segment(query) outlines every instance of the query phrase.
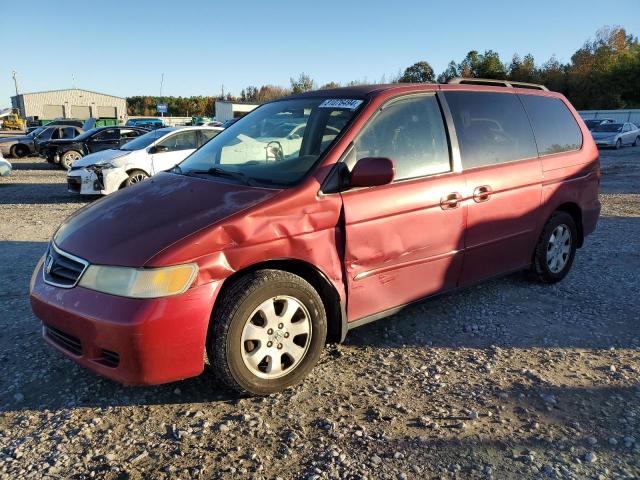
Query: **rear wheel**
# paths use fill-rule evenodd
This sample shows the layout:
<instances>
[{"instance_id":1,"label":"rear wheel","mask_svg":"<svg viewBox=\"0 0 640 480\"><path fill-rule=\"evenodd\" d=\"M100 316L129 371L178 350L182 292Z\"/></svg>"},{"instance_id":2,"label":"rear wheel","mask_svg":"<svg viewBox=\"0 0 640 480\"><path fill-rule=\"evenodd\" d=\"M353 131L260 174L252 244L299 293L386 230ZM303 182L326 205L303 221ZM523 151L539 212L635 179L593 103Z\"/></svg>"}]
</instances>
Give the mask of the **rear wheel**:
<instances>
[{"instance_id":1,"label":"rear wheel","mask_svg":"<svg viewBox=\"0 0 640 480\"><path fill-rule=\"evenodd\" d=\"M62 155L60 159L60 166L66 169L70 169L74 163L78 160L82 158L82 154L80 152L73 150L69 150Z\"/></svg>"},{"instance_id":2,"label":"rear wheel","mask_svg":"<svg viewBox=\"0 0 640 480\"><path fill-rule=\"evenodd\" d=\"M134 170L130 172L129 171L129 176L125 182L124 185L125 187L133 185L137 183L139 183L145 180L149 177L146 172L145 172L141 170Z\"/></svg>"},{"instance_id":3,"label":"rear wheel","mask_svg":"<svg viewBox=\"0 0 640 480\"><path fill-rule=\"evenodd\" d=\"M640 136L637 136L633 144L634 147L640 146Z\"/></svg>"},{"instance_id":4,"label":"rear wheel","mask_svg":"<svg viewBox=\"0 0 640 480\"><path fill-rule=\"evenodd\" d=\"M615 148L616 150L620 149L622 146L622 141L623 140L619 139L616 141Z\"/></svg>"},{"instance_id":5,"label":"rear wheel","mask_svg":"<svg viewBox=\"0 0 640 480\"><path fill-rule=\"evenodd\" d=\"M558 211L551 216L544 228L535 250L533 264L533 272L538 280L545 283L554 283L563 279L569 271L572 265L577 247L577 229L574 221L569 213Z\"/></svg>"},{"instance_id":6,"label":"rear wheel","mask_svg":"<svg viewBox=\"0 0 640 480\"><path fill-rule=\"evenodd\" d=\"M326 339L327 321L322 300L312 286L302 278L292 273L276 270L260 270L243 276L229 288L213 316L207 348L207 352L215 374L221 381L234 390L255 395L265 395L280 391L302 380L310 371L318 360Z\"/></svg>"}]
</instances>

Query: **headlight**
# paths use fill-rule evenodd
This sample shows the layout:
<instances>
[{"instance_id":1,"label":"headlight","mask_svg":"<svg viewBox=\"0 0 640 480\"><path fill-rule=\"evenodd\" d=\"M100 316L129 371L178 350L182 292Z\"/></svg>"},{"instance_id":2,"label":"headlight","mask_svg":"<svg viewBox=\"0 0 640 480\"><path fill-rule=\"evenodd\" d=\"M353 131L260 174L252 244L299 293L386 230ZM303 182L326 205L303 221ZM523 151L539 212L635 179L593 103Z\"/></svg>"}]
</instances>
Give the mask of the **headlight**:
<instances>
[{"instance_id":1,"label":"headlight","mask_svg":"<svg viewBox=\"0 0 640 480\"><path fill-rule=\"evenodd\" d=\"M105 163L99 163L91 165L87 167L86 168L90 170L100 170L116 168L118 167L114 164L109 162Z\"/></svg>"},{"instance_id":2,"label":"headlight","mask_svg":"<svg viewBox=\"0 0 640 480\"><path fill-rule=\"evenodd\" d=\"M29 285L29 291L32 292L34 287L37 276L44 261L46 254L41 256L36 265L31 277Z\"/></svg>"},{"instance_id":3,"label":"headlight","mask_svg":"<svg viewBox=\"0 0 640 480\"><path fill-rule=\"evenodd\" d=\"M80 279L79 285L86 288L114 295L136 298L155 298L180 294L188 289L197 275L198 267L194 264L186 264L161 268L141 269L121 267L90 265Z\"/></svg>"}]
</instances>

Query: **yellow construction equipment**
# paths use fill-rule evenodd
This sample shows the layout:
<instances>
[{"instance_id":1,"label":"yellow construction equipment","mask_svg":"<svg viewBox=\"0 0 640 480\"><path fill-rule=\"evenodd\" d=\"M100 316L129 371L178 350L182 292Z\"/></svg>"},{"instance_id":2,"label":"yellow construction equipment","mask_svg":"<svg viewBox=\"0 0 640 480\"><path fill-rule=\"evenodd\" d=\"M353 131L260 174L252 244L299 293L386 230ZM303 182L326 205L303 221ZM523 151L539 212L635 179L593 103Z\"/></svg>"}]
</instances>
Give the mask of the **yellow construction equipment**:
<instances>
[{"instance_id":1,"label":"yellow construction equipment","mask_svg":"<svg viewBox=\"0 0 640 480\"><path fill-rule=\"evenodd\" d=\"M25 130L26 126L26 121L20 117L18 109L13 109L10 114L1 119L2 123L2 128L4 129L21 130Z\"/></svg>"}]
</instances>

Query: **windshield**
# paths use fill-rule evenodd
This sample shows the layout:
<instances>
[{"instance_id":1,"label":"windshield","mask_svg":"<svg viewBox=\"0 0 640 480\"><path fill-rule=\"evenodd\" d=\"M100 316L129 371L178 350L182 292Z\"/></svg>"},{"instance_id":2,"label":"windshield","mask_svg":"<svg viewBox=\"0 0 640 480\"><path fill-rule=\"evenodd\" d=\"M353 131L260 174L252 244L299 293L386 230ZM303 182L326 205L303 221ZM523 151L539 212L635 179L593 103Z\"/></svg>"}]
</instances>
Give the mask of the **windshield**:
<instances>
[{"instance_id":1,"label":"windshield","mask_svg":"<svg viewBox=\"0 0 640 480\"><path fill-rule=\"evenodd\" d=\"M165 131L167 130L155 130L144 134L131 141L120 147L120 150L127 151L131 151L144 149L150 145L155 141L173 130Z\"/></svg>"},{"instance_id":2,"label":"windshield","mask_svg":"<svg viewBox=\"0 0 640 480\"><path fill-rule=\"evenodd\" d=\"M586 124L589 129L598 125L603 121L601 120L596 120L592 119L590 120L586 120L585 123Z\"/></svg>"},{"instance_id":3,"label":"windshield","mask_svg":"<svg viewBox=\"0 0 640 480\"><path fill-rule=\"evenodd\" d=\"M81 141L85 140L101 129L101 127L97 128L96 128L88 130L74 138L75 141Z\"/></svg>"},{"instance_id":4,"label":"windshield","mask_svg":"<svg viewBox=\"0 0 640 480\"><path fill-rule=\"evenodd\" d=\"M32 138L36 137L45 130L43 127L40 127L36 129L27 134L27 136Z\"/></svg>"},{"instance_id":5,"label":"windshield","mask_svg":"<svg viewBox=\"0 0 640 480\"><path fill-rule=\"evenodd\" d=\"M310 98L277 101L263 105L232 125L187 158L180 166L181 173L202 172L213 169L242 174L245 178L261 183L287 186L296 183L307 173L354 116L358 108L362 104L362 100Z\"/></svg>"},{"instance_id":6,"label":"windshield","mask_svg":"<svg viewBox=\"0 0 640 480\"><path fill-rule=\"evenodd\" d=\"M618 132L622 130L622 124L610 123L609 124L605 124L599 125L595 128L594 127L594 132Z\"/></svg>"}]
</instances>

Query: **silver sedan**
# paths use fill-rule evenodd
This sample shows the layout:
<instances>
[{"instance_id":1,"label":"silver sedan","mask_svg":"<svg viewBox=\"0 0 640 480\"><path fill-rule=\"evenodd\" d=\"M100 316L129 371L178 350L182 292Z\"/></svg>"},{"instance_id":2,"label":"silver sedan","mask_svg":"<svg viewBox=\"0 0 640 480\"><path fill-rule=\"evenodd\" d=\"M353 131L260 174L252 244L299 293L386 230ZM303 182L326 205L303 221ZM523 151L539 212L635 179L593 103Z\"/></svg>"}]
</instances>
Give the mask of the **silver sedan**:
<instances>
[{"instance_id":1,"label":"silver sedan","mask_svg":"<svg viewBox=\"0 0 640 480\"><path fill-rule=\"evenodd\" d=\"M630 122L625 123L609 123L596 126L591 132L594 139L597 145L603 147L613 147L617 149L625 145L640 146L640 129L634 124Z\"/></svg>"}]
</instances>

